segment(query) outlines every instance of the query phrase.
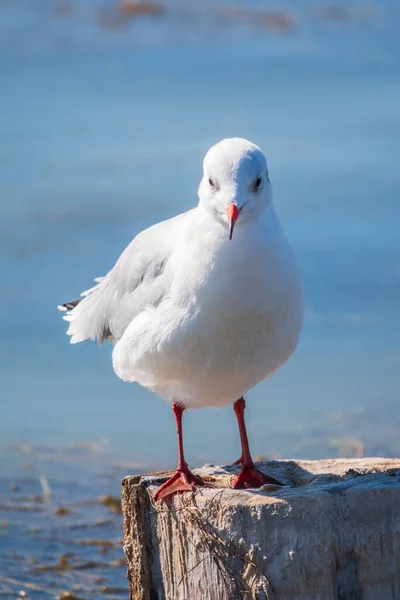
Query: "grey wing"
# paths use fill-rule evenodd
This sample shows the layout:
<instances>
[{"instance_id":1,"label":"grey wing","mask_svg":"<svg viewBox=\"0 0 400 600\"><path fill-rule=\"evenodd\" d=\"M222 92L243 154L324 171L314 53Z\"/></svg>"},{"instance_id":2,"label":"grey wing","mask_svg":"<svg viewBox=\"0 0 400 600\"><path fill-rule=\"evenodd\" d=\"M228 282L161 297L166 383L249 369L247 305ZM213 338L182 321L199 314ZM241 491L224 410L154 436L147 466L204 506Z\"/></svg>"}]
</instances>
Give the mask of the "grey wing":
<instances>
[{"instance_id":1,"label":"grey wing","mask_svg":"<svg viewBox=\"0 0 400 600\"><path fill-rule=\"evenodd\" d=\"M82 300L67 303L58 307L68 313L63 318L70 322L68 333L71 337L71 343L77 343L89 339L97 339L100 345L106 339L114 342L120 339L127 327L136 315L149 306L156 307L168 292L170 282L166 267L178 237L182 220L190 219L190 211L172 219L160 223L140 233L124 251L111 271L103 278L96 279L97 285L82 294Z\"/></svg>"}]
</instances>

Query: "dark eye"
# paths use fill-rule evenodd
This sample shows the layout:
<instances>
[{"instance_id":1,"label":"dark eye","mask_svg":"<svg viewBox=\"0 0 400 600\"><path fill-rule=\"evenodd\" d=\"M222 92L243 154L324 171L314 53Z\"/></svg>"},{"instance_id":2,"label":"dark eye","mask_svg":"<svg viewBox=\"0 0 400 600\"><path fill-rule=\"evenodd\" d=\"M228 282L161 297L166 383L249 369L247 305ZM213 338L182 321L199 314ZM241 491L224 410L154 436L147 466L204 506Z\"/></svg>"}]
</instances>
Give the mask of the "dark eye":
<instances>
[{"instance_id":1,"label":"dark eye","mask_svg":"<svg viewBox=\"0 0 400 600\"><path fill-rule=\"evenodd\" d=\"M261 185L262 179L261 177L258 177L254 183L254 189L257 190L259 189Z\"/></svg>"},{"instance_id":2,"label":"dark eye","mask_svg":"<svg viewBox=\"0 0 400 600\"><path fill-rule=\"evenodd\" d=\"M211 178L210 177L208 181L211 188L213 191L215 188L215 184Z\"/></svg>"}]
</instances>

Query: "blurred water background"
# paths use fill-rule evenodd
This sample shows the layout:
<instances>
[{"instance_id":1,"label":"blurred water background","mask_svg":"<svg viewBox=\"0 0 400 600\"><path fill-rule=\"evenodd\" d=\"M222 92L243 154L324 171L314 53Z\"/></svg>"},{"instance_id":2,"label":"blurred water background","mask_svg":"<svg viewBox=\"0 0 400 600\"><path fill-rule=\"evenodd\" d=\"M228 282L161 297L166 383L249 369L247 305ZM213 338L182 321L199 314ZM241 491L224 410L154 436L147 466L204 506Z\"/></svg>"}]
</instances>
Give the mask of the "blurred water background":
<instances>
[{"instance_id":1,"label":"blurred water background","mask_svg":"<svg viewBox=\"0 0 400 600\"><path fill-rule=\"evenodd\" d=\"M259 144L267 155L277 209L301 261L307 298L306 323L298 352L280 372L248 394L248 424L254 455L312 458L343 455L399 455L400 289L400 60L400 7L396 0L367 1L201 2L172 0L146 4L105 0L0 0L0 331L1 420L0 424L2 500L8 511L0 550L33 525L18 519L15 485L33 500L40 497L43 520L64 540L54 512L61 502L118 493L121 474L174 466L176 451L173 419L169 406L139 386L124 384L112 373L111 346L88 343L70 346L56 304L76 298L98 276L105 274L134 235L145 227L196 205L202 158L209 146L225 136L243 136ZM232 409L189 411L184 424L187 458L192 465L231 462L238 457L239 439ZM47 549L43 529L30 554ZM40 484L40 476L54 489L50 503ZM60 517L72 525L81 514L75 510ZM108 589L126 585L122 582L97 583Z\"/></svg>"}]
</instances>

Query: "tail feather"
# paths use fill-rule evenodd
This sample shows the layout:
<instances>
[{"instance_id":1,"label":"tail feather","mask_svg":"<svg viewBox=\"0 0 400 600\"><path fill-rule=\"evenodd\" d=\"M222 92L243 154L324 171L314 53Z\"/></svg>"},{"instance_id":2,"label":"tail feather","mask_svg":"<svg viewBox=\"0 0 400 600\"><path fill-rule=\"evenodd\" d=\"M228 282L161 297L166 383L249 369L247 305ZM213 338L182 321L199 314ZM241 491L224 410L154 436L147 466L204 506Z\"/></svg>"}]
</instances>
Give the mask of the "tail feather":
<instances>
[{"instance_id":1,"label":"tail feather","mask_svg":"<svg viewBox=\"0 0 400 600\"><path fill-rule=\"evenodd\" d=\"M70 343L74 344L89 339L93 340L97 338L100 346L106 339L111 340L112 336L108 324L106 310L102 303L104 293L107 289L106 278L96 278L96 285L81 294L81 298L76 300L59 305L58 309L64 312L63 319L69 322L69 327L66 333L71 336Z\"/></svg>"}]
</instances>

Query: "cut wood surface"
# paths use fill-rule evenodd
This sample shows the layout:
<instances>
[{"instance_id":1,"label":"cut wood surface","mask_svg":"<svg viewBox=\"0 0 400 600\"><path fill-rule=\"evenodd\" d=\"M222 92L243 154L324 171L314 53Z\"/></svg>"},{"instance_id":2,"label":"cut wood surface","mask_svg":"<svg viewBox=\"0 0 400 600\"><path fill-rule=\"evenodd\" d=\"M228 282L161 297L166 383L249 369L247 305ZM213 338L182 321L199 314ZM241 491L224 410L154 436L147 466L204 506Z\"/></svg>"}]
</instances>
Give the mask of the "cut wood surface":
<instances>
[{"instance_id":1,"label":"cut wood surface","mask_svg":"<svg viewBox=\"0 0 400 600\"><path fill-rule=\"evenodd\" d=\"M210 486L155 503L152 498L158 486L166 480L168 473L128 477L123 480L122 499L124 522L124 549L127 561L131 600L234 600L238 599L299 600L400 600L400 459L363 458L314 461L268 461L256 464L259 469L284 483L285 487L265 486L265 490L233 490L228 487L237 467L217 467L209 465L195 471Z\"/></svg>"}]
</instances>

